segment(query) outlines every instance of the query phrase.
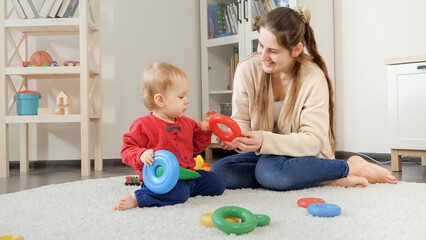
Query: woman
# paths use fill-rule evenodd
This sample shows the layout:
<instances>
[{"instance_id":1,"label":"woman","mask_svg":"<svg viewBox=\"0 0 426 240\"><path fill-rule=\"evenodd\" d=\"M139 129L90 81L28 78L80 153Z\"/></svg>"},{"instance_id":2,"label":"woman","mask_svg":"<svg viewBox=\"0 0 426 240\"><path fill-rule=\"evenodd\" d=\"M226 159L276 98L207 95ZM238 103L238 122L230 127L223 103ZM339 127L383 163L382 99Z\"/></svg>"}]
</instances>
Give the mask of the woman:
<instances>
[{"instance_id":1,"label":"woman","mask_svg":"<svg viewBox=\"0 0 426 240\"><path fill-rule=\"evenodd\" d=\"M333 145L335 145L333 89L324 60L318 52L313 30L310 25L310 10L304 6L294 9L288 8L278 8L271 11L258 23L259 41L257 52L249 56L239 64L234 77L233 110L232 118L239 124L243 134L229 143L219 139L219 144L225 149L230 150L234 149L241 153L221 159L212 166L212 171L223 177L228 188L250 188L263 187L276 190L287 190L300 189L318 185L333 185L349 187L366 186L370 183L397 183L397 179L387 170L356 156L350 157L347 161L334 159Z\"/></svg>"}]
</instances>

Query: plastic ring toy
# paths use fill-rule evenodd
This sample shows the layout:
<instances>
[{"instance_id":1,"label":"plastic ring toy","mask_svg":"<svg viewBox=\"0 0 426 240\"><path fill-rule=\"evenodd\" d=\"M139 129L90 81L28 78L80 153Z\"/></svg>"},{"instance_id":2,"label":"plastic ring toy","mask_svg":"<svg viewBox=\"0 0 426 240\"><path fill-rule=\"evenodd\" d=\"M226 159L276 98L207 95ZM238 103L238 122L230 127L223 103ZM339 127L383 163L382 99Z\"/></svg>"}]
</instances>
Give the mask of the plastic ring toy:
<instances>
[{"instance_id":1,"label":"plastic ring toy","mask_svg":"<svg viewBox=\"0 0 426 240\"><path fill-rule=\"evenodd\" d=\"M215 227L212 221L212 212L208 212L210 213L206 213L202 215L201 214L200 220L201 224L207 227ZM235 217L226 217L225 220L232 222L237 223L241 220L240 219Z\"/></svg>"},{"instance_id":2,"label":"plastic ring toy","mask_svg":"<svg viewBox=\"0 0 426 240\"><path fill-rule=\"evenodd\" d=\"M179 172L179 176L178 180L190 180L200 178L201 176L200 174L194 171L192 171L188 169L181 167L180 166ZM163 171L164 171L162 166L158 166L160 167L157 167L155 172L157 177L161 177L163 175Z\"/></svg>"},{"instance_id":3,"label":"plastic ring toy","mask_svg":"<svg viewBox=\"0 0 426 240\"><path fill-rule=\"evenodd\" d=\"M220 230L226 233L241 234L249 233L254 230L257 225L257 220L254 214L248 210L240 207L232 206L226 206L219 208L214 211L212 217L213 224ZM242 220L240 223L235 223L225 220L226 217L236 217Z\"/></svg>"},{"instance_id":4,"label":"plastic ring toy","mask_svg":"<svg viewBox=\"0 0 426 240\"><path fill-rule=\"evenodd\" d=\"M218 114L213 116L212 116L209 121L209 127L212 132L218 137L223 140L230 142L231 141L235 138L241 136L241 130L237 123L232 119L229 117L225 115ZM223 130L219 128L218 123L219 123L223 124L229 128L232 132L227 131L223 131Z\"/></svg>"},{"instance_id":5,"label":"plastic ring toy","mask_svg":"<svg viewBox=\"0 0 426 240\"><path fill-rule=\"evenodd\" d=\"M152 165L148 166L144 165L143 170L143 181L148 189L153 192L159 194L163 194L169 192L176 184L178 180L179 176L179 163L174 154L166 150L159 150L154 152L154 161ZM163 169L163 174L158 178L156 174L156 169L161 165Z\"/></svg>"},{"instance_id":6,"label":"plastic ring toy","mask_svg":"<svg viewBox=\"0 0 426 240\"><path fill-rule=\"evenodd\" d=\"M254 214L256 218L257 222L257 226L261 227L264 226L268 225L270 222L270 217L266 215L262 214Z\"/></svg>"},{"instance_id":7,"label":"plastic ring toy","mask_svg":"<svg viewBox=\"0 0 426 240\"><path fill-rule=\"evenodd\" d=\"M325 203L325 201L323 199L319 198L302 198L297 201L297 205L300 207L307 208L310 204L315 203Z\"/></svg>"},{"instance_id":8,"label":"plastic ring toy","mask_svg":"<svg viewBox=\"0 0 426 240\"><path fill-rule=\"evenodd\" d=\"M314 216L323 217L333 217L337 216L341 214L341 209L338 205L327 203L312 203L314 204L310 204L307 208L308 213Z\"/></svg>"}]
</instances>

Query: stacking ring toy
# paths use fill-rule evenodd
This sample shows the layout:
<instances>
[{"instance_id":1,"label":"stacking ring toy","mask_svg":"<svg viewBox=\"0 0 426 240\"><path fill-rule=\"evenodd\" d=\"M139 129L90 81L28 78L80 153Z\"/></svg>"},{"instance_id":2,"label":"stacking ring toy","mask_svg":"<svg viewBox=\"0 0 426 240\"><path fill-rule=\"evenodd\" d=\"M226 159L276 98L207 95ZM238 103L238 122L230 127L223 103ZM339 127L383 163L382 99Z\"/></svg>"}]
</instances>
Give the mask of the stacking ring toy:
<instances>
[{"instance_id":1,"label":"stacking ring toy","mask_svg":"<svg viewBox=\"0 0 426 240\"><path fill-rule=\"evenodd\" d=\"M254 214L246 209L240 207L232 206L226 206L219 208L214 211L212 217L213 224L220 230L226 233L241 234L249 233L254 230L257 225L257 220ZM235 223L225 220L226 217L236 217L242 220L240 223Z\"/></svg>"},{"instance_id":2,"label":"stacking ring toy","mask_svg":"<svg viewBox=\"0 0 426 240\"><path fill-rule=\"evenodd\" d=\"M219 138L226 141L231 142L234 138L242 136L241 135L241 130L237 123L232 119L229 117L225 115L218 114L213 116L212 116L209 121L209 127L212 132ZM232 132L227 131L223 131L223 130L219 128L218 123L219 123L223 124L229 128Z\"/></svg>"},{"instance_id":3,"label":"stacking ring toy","mask_svg":"<svg viewBox=\"0 0 426 240\"><path fill-rule=\"evenodd\" d=\"M18 235L2 235L4 236L0 236L0 240L24 240L24 238L22 236Z\"/></svg>"},{"instance_id":4,"label":"stacking ring toy","mask_svg":"<svg viewBox=\"0 0 426 240\"><path fill-rule=\"evenodd\" d=\"M270 217L266 215L262 214L254 214L256 218L257 222L257 226L261 227L264 226L268 225L270 222Z\"/></svg>"},{"instance_id":5,"label":"stacking ring toy","mask_svg":"<svg viewBox=\"0 0 426 240\"><path fill-rule=\"evenodd\" d=\"M210 213L206 213L202 215L201 214L200 220L201 224L207 227L215 227L212 221L212 212L208 212ZM226 217L225 220L232 222L237 223L241 220L240 219L235 217Z\"/></svg>"},{"instance_id":6,"label":"stacking ring toy","mask_svg":"<svg viewBox=\"0 0 426 240\"><path fill-rule=\"evenodd\" d=\"M325 201L323 199L319 198L302 198L297 201L297 205L300 207L307 208L310 204L315 203L325 203Z\"/></svg>"},{"instance_id":7,"label":"stacking ring toy","mask_svg":"<svg viewBox=\"0 0 426 240\"><path fill-rule=\"evenodd\" d=\"M314 204L310 204L307 208L308 213L314 216L323 217L333 217L337 216L341 214L341 209L338 205L327 203L312 203Z\"/></svg>"},{"instance_id":8,"label":"stacking ring toy","mask_svg":"<svg viewBox=\"0 0 426 240\"><path fill-rule=\"evenodd\" d=\"M163 194L169 192L176 184L178 180L179 176L179 163L174 154L166 150L159 150L154 152L154 161L152 165L148 166L144 164L143 171L143 180L147 188L151 191L158 194ZM156 170L160 165L163 169L163 173L159 178L156 174Z\"/></svg>"},{"instance_id":9,"label":"stacking ring toy","mask_svg":"<svg viewBox=\"0 0 426 240\"><path fill-rule=\"evenodd\" d=\"M188 169L181 167L180 166L179 172L179 176L178 180L188 180L200 178L201 176L198 172L192 171ZM163 171L164 171L162 166L158 166L155 172L157 177L161 177L163 175Z\"/></svg>"}]
</instances>

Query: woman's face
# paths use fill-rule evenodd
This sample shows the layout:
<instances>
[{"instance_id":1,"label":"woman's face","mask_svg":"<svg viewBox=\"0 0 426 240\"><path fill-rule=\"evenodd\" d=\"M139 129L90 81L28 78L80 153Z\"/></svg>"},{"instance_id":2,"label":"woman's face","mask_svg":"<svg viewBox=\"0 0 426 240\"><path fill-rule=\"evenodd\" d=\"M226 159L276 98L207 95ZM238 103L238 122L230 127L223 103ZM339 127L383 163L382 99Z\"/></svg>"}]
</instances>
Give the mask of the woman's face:
<instances>
[{"instance_id":1,"label":"woman's face","mask_svg":"<svg viewBox=\"0 0 426 240\"><path fill-rule=\"evenodd\" d=\"M277 73L281 72L290 73L295 60L291 53L285 48L279 45L276 36L272 32L265 28L261 28L259 32L259 43L256 51L260 54L260 59L262 62L263 70L267 73Z\"/></svg>"}]
</instances>

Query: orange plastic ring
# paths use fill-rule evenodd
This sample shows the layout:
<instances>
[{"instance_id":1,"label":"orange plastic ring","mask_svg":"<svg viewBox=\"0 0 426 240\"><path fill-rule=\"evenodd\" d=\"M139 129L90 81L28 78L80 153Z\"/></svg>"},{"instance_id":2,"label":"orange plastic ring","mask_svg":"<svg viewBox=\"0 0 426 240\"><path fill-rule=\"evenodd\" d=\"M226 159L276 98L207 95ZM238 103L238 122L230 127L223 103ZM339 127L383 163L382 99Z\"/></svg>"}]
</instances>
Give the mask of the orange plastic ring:
<instances>
[{"instance_id":1,"label":"orange plastic ring","mask_svg":"<svg viewBox=\"0 0 426 240\"><path fill-rule=\"evenodd\" d=\"M231 118L225 115L218 114L213 116L212 116L209 121L209 125L210 129L217 137L221 139L229 142L233 140L234 138L242 136L241 135L241 130L237 123ZM223 131L223 130L219 128L218 123L219 123L223 124L229 128L232 132L227 131Z\"/></svg>"}]
</instances>

